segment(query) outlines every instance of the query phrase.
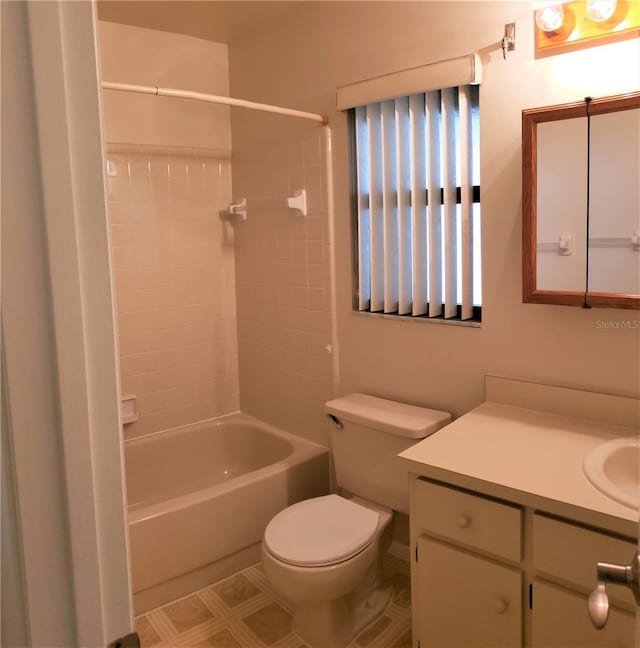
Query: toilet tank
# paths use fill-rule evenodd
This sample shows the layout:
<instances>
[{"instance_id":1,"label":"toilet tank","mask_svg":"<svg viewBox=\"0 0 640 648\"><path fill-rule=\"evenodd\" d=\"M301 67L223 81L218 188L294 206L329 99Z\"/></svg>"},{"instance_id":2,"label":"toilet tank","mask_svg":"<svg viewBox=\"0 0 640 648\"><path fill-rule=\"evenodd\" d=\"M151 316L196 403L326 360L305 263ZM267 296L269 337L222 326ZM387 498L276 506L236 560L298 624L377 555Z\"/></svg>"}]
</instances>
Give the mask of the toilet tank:
<instances>
[{"instance_id":1,"label":"toilet tank","mask_svg":"<svg viewBox=\"0 0 640 648\"><path fill-rule=\"evenodd\" d=\"M363 394L355 393L326 402L325 408L329 421L337 485L353 494L403 513L409 513L408 472L405 463L396 455L452 421L451 414L444 412L400 403Z\"/></svg>"}]
</instances>

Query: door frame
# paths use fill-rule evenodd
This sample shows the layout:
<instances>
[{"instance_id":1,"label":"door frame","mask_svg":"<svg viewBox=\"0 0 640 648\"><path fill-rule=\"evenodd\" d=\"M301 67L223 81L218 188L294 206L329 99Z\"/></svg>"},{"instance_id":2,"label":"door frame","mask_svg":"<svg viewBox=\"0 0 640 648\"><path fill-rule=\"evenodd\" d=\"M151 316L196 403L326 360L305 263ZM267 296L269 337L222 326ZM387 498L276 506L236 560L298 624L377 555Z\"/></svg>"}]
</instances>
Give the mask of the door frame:
<instances>
[{"instance_id":1,"label":"door frame","mask_svg":"<svg viewBox=\"0 0 640 648\"><path fill-rule=\"evenodd\" d=\"M3 192L17 192L8 199L3 250L3 350L5 357L7 406L15 482L16 522L21 548L27 624L32 645L62 645L103 646L132 631L133 618L126 518L119 380L110 250L95 2L44 2L9 3L12 18L22 31L15 49L26 55L23 98L27 112L24 132L35 131L34 145L19 151L23 163L33 172L31 179L3 172Z\"/></svg>"}]
</instances>

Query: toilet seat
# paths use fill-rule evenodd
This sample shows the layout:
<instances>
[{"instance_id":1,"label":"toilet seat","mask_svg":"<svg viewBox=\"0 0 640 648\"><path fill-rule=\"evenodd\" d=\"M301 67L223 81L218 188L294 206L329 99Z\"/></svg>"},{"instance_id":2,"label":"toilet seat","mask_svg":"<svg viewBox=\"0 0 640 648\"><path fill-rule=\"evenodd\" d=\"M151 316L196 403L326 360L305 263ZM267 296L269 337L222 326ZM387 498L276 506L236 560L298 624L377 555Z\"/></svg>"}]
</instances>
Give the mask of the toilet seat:
<instances>
[{"instance_id":1,"label":"toilet seat","mask_svg":"<svg viewBox=\"0 0 640 648\"><path fill-rule=\"evenodd\" d=\"M264 537L265 547L273 556L286 563L298 566L327 566L347 560L369 545L375 537L379 522L379 515L374 511L337 495L329 495L299 502L288 507L276 515L267 526Z\"/></svg>"}]
</instances>

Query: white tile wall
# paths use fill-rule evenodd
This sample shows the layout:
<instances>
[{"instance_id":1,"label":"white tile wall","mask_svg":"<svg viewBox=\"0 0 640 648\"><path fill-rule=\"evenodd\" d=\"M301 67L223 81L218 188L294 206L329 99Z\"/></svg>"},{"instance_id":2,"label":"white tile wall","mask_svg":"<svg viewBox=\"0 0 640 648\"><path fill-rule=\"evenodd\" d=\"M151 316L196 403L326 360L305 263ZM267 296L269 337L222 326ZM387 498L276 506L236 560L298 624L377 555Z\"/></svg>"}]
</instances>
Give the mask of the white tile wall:
<instances>
[{"instance_id":1,"label":"white tile wall","mask_svg":"<svg viewBox=\"0 0 640 648\"><path fill-rule=\"evenodd\" d=\"M248 206L248 221L236 225L236 263L241 406L244 411L309 439L328 445L327 427L323 411L324 402L332 397L332 359L326 348L331 342L331 316L326 159L328 142L324 132L319 130L311 134L290 136L279 144L233 155L233 185L235 198L246 197ZM305 219L286 207L285 198L301 187L307 190L309 214Z\"/></svg>"},{"instance_id":2,"label":"white tile wall","mask_svg":"<svg viewBox=\"0 0 640 648\"><path fill-rule=\"evenodd\" d=\"M233 411L239 408L239 390L233 229L219 214L230 202L231 174L229 154L153 147L133 150L111 145L108 154L108 189L112 234L112 247L118 315L121 378L123 394L135 393L138 399L139 420L125 427L125 435L130 437L189 423Z\"/></svg>"}]
</instances>

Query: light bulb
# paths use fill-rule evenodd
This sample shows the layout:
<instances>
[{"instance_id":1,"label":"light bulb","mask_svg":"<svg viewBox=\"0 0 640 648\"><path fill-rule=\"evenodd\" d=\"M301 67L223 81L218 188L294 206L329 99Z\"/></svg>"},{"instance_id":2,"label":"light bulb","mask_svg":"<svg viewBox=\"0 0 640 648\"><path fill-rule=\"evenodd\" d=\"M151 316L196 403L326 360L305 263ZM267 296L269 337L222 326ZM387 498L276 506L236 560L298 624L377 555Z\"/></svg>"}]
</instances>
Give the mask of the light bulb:
<instances>
[{"instance_id":1,"label":"light bulb","mask_svg":"<svg viewBox=\"0 0 640 648\"><path fill-rule=\"evenodd\" d=\"M552 3L544 6L536 11L535 20L538 27L545 32L550 32L558 30L562 25L564 17L564 11L562 3Z\"/></svg>"},{"instance_id":2,"label":"light bulb","mask_svg":"<svg viewBox=\"0 0 640 648\"><path fill-rule=\"evenodd\" d=\"M617 3L617 0L587 0L586 10L590 19L596 22L603 22L611 18L615 11Z\"/></svg>"}]
</instances>

